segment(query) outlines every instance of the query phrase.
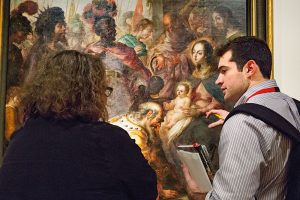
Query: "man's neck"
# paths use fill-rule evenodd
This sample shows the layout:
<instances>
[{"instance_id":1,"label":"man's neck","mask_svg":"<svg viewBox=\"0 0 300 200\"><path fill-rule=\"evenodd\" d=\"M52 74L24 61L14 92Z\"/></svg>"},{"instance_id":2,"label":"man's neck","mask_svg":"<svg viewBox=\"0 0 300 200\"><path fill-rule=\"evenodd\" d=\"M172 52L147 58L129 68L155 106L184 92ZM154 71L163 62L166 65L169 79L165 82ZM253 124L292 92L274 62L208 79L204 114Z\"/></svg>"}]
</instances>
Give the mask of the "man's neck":
<instances>
[{"instance_id":1,"label":"man's neck","mask_svg":"<svg viewBox=\"0 0 300 200\"><path fill-rule=\"evenodd\" d=\"M110 47L115 46L115 45L114 41L108 40L104 38L101 38L100 42L99 40L99 44L101 44L101 46L106 47Z\"/></svg>"},{"instance_id":2,"label":"man's neck","mask_svg":"<svg viewBox=\"0 0 300 200\"><path fill-rule=\"evenodd\" d=\"M257 85L261 83L269 80L270 79L263 78L261 79L251 80L249 85L249 89L250 88Z\"/></svg>"}]
</instances>

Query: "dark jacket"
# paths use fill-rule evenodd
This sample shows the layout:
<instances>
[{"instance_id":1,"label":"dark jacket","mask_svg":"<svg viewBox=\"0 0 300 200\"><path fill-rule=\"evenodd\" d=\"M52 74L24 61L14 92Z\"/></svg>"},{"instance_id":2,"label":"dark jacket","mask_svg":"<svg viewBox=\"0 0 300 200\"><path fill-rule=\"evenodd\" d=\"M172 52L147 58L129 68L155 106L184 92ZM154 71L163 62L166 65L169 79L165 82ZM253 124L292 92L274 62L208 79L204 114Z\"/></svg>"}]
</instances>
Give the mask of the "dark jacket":
<instances>
[{"instance_id":1,"label":"dark jacket","mask_svg":"<svg viewBox=\"0 0 300 200\"><path fill-rule=\"evenodd\" d=\"M0 199L5 200L78 200L153 200L157 197L156 176L142 155L140 149L124 130L115 126L102 122L88 123L80 121L52 120L39 117L37 118L28 120L23 128L16 132L7 150L0 172Z\"/></svg>"}]
</instances>

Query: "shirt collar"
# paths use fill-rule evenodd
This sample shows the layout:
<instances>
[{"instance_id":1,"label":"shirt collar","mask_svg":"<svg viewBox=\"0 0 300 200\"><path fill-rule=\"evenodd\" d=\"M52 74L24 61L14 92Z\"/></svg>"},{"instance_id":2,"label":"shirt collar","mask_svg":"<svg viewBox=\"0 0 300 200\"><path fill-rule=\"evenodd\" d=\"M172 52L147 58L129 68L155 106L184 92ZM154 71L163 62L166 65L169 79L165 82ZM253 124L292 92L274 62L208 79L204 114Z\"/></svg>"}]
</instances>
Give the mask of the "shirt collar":
<instances>
[{"instance_id":1,"label":"shirt collar","mask_svg":"<svg viewBox=\"0 0 300 200\"><path fill-rule=\"evenodd\" d=\"M234 107L238 106L238 105L246 103L246 101L251 95L260 90L265 88L278 87L276 81L274 80L269 80L265 81L261 83L255 85L249 88L240 98L236 103Z\"/></svg>"}]
</instances>

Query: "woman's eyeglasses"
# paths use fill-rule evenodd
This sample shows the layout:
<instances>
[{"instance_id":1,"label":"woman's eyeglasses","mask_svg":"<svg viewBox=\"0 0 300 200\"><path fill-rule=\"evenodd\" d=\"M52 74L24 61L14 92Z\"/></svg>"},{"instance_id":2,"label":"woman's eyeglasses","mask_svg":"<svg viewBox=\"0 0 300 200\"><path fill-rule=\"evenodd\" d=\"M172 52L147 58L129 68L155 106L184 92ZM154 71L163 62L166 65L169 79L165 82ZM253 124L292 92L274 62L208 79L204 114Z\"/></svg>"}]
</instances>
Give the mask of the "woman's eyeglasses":
<instances>
[{"instance_id":1,"label":"woman's eyeglasses","mask_svg":"<svg viewBox=\"0 0 300 200\"><path fill-rule=\"evenodd\" d=\"M106 87L105 94L108 98L109 97L113 91L113 88L111 87Z\"/></svg>"}]
</instances>

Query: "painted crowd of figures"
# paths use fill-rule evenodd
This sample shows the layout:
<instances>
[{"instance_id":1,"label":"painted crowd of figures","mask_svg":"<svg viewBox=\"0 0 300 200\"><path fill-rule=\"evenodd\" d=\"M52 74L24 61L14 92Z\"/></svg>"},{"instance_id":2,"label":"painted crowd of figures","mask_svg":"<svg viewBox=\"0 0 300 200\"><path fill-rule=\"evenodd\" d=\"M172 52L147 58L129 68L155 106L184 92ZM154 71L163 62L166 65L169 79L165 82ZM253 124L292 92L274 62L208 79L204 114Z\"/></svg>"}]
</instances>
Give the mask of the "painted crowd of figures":
<instances>
[{"instance_id":1,"label":"painted crowd of figures","mask_svg":"<svg viewBox=\"0 0 300 200\"><path fill-rule=\"evenodd\" d=\"M208 128L208 124L214 121L214 117L206 118L205 113L214 108L225 108L222 91L214 84L217 77L217 64L214 52L218 46L226 42L244 34L244 30L230 9L224 5L214 6L207 6L199 0L191 0L178 12L164 12L160 23L162 29L152 20L143 17L141 11L142 1L138 0L135 11L123 13L122 18L123 24L118 26L115 20L118 11L116 2L112 0L95 0L88 2L84 9L66 22L65 13L61 7L49 7L41 9L35 1L28 0L23 2L11 11L9 26L9 44L6 89L7 87L6 108L5 141L7 146L14 130L22 126L23 120L22 113L18 113L18 95L24 82L30 80L49 56L65 49L74 49L101 57L102 61L106 67L106 75L108 84L113 90L108 99L108 106L109 122L125 129L140 147L144 156L156 172L158 177L158 186L161 199L188 199L179 161L176 154L176 147L180 144L188 144L199 143L207 145L214 167L218 168L217 150L220 128ZM33 15L37 18L29 17Z\"/></svg>"}]
</instances>

